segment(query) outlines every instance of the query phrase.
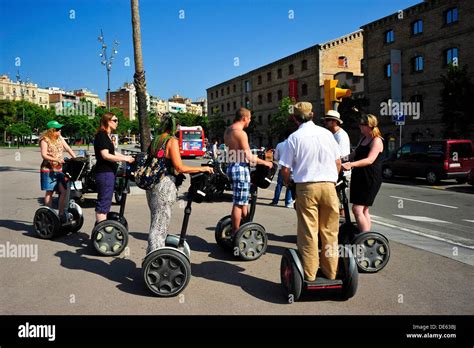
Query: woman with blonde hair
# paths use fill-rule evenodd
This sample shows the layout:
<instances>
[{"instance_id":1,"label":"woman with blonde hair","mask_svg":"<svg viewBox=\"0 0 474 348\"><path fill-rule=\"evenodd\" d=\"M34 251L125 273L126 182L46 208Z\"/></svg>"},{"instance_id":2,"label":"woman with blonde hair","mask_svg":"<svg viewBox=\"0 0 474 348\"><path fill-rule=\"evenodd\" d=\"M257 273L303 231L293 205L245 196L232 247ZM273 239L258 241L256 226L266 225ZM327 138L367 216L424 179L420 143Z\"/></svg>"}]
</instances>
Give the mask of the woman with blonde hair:
<instances>
[{"instance_id":1,"label":"woman with blonde hair","mask_svg":"<svg viewBox=\"0 0 474 348\"><path fill-rule=\"evenodd\" d=\"M64 178L62 171L62 164L64 164L63 153L65 149L73 159L76 157L74 152L69 146L61 135L61 129L63 125L54 120L47 122L47 130L40 136L40 149L43 160L41 164L41 190L46 191L44 199L44 204L47 206L52 207L52 198L54 191L59 192L59 202L58 204L59 214L61 222L65 222L67 219L64 213L66 195L64 194L66 190Z\"/></svg>"},{"instance_id":2,"label":"woman with blonde hair","mask_svg":"<svg viewBox=\"0 0 474 348\"><path fill-rule=\"evenodd\" d=\"M372 206L376 196L381 186L382 180L382 155L384 147L383 141L376 116L369 114L362 114L358 125L363 136L355 150L353 162L342 163L342 167L346 170L352 169L350 192L350 202L353 203L352 210L355 216L360 232L371 231L371 219L369 213L369 207Z\"/></svg>"}]
</instances>

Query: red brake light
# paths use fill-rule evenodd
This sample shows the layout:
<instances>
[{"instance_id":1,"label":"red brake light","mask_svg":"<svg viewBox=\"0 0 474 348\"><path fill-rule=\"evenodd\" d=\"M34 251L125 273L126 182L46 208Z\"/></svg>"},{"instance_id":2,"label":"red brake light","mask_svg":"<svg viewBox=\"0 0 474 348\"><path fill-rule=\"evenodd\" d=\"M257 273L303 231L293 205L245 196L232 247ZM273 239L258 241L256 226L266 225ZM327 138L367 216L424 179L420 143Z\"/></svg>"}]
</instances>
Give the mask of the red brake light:
<instances>
[{"instance_id":1,"label":"red brake light","mask_svg":"<svg viewBox=\"0 0 474 348\"><path fill-rule=\"evenodd\" d=\"M444 163L444 169L447 170L448 170L449 166L448 160L445 160Z\"/></svg>"}]
</instances>

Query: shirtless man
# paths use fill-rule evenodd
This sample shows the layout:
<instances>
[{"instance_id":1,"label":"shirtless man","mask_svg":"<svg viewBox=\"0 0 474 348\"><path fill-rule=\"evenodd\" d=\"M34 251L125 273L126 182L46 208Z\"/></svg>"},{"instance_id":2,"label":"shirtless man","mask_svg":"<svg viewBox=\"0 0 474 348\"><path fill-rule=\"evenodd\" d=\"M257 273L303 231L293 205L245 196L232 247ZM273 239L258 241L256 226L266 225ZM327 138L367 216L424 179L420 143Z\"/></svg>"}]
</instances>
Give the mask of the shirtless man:
<instances>
[{"instance_id":1,"label":"shirtless man","mask_svg":"<svg viewBox=\"0 0 474 348\"><path fill-rule=\"evenodd\" d=\"M244 129L248 127L251 121L251 113L248 109L241 107L236 113L233 124L227 128L224 134L224 141L229 150L227 161L229 162L227 170L227 174L233 183L233 206L231 215L232 223L232 235L238 230L240 226L241 219L246 217L248 212L248 207L250 186L250 165L262 164L272 168L273 162L265 161L252 154L250 148L247 135Z\"/></svg>"}]
</instances>

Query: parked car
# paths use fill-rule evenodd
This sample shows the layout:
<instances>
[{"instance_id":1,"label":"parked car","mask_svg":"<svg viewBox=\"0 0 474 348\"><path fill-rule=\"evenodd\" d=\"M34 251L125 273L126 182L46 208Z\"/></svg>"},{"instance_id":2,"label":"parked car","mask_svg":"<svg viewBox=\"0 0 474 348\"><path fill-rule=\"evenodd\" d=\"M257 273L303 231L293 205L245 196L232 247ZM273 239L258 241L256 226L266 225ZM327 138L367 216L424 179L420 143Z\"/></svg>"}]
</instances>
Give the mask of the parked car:
<instances>
[{"instance_id":1,"label":"parked car","mask_svg":"<svg viewBox=\"0 0 474 348\"><path fill-rule=\"evenodd\" d=\"M471 169L471 170L468 175L467 182L469 184L473 186L474 186L474 169Z\"/></svg>"},{"instance_id":2,"label":"parked car","mask_svg":"<svg viewBox=\"0 0 474 348\"><path fill-rule=\"evenodd\" d=\"M455 179L460 183L466 182L469 173L474 167L474 152L472 140L440 140L434 141L411 142L404 145L388 159L383 162L382 169L383 178L390 179L395 176L418 177L425 177L428 183L432 185L444 179Z\"/></svg>"}]
</instances>

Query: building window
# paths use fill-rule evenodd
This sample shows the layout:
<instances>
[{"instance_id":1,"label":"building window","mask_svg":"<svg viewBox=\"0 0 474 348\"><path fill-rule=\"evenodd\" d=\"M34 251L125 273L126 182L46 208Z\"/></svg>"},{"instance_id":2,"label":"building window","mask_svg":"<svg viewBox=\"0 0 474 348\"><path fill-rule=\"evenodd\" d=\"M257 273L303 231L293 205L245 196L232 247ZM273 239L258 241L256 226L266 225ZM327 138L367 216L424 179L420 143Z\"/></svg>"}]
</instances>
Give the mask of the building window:
<instances>
[{"instance_id":1,"label":"building window","mask_svg":"<svg viewBox=\"0 0 474 348\"><path fill-rule=\"evenodd\" d=\"M235 94L236 90L236 86L237 85L233 84L233 91Z\"/></svg>"},{"instance_id":2,"label":"building window","mask_svg":"<svg viewBox=\"0 0 474 348\"><path fill-rule=\"evenodd\" d=\"M271 103L272 101L272 93L268 93L267 96L267 103Z\"/></svg>"},{"instance_id":3,"label":"building window","mask_svg":"<svg viewBox=\"0 0 474 348\"><path fill-rule=\"evenodd\" d=\"M391 77L391 64L389 63L384 66L384 77L389 78Z\"/></svg>"},{"instance_id":4,"label":"building window","mask_svg":"<svg viewBox=\"0 0 474 348\"><path fill-rule=\"evenodd\" d=\"M339 56L338 59L338 67L341 68L348 68L348 61L347 57L343 56Z\"/></svg>"},{"instance_id":5,"label":"building window","mask_svg":"<svg viewBox=\"0 0 474 348\"><path fill-rule=\"evenodd\" d=\"M263 98L262 95L258 95L258 103L260 106L263 102Z\"/></svg>"},{"instance_id":6,"label":"building window","mask_svg":"<svg viewBox=\"0 0 474 348\"><path fill-rule=\"evenodd\" d=\"M306 96L308 93L308 87L306 83L305 83L303 84L302 85L302 90L301 92L302 96Z\"/></svg>"},{"instance_id":7,"label":"building window","mask_svg":"<svg viewBox=\"0 0 474 348\"><path fill-rule=\"evenodd\" d=\"M271 119L272 115L270 114L269 113L267 121L268 123L266 124L270 125L271 123Z\"/></svg>"},{"instance_id":8,"label":"building window","mask_svg":"<svg viewBox=\"0 0 474 348\"><path fill-rule=\"evenodd\" d=\"M418 35L422 33L423 31L423 22L422 20L418 20L412 23L412 35Z\"/></svg>"},{"instance_id":9,"label":"building window","mask_svg":"<svg viewBox=\"0 0 474 348\"><path fill-rule=\"evenodd\" d=\"M282 70L280 67L277 71L277 77L278 79L282 78Z\"/></svg>"},{"instance_id":10,"label":"building window","mask_svg":"<svg viewBox=\"0 0 474 348\"><path fill-rule=\"evenodd\" d=\"M394 36L394 31L392 30L390 30L385 32L385 43L391 43L395 41Z\"/></svg>"},{"instance_id":11,"label":"building window","mask_svg":"<svg viewBox=\"0 0 474 348\"><path fill-rule=\"evenodd\" d=\"M233 110L236 110L236 103L237 102L233 101Z\"/></svg>"},{"instance_id":12,"label":"building window","mask_svg":"<svg viewBox=\"0 0 474 348\"><path fill-rule=\"evenodd\" d=\"M227 103L227 111L230 112L230 103Z\"/></svg>"},{"instance_id":13,"label":"building window","mask_svg":"<svg viewBox=\"0 0 474 348\"><path fill-rule=\"evenodd\" d=\"M260 74L257 79L258 81L258 85L262 84L262 78Z\"/></svg>"},{"instance_id":14,"label":"building window","mask_svg":"<svg viewBox=\"0 0 474 348\"><path fill-rule=\"evenodd\" d=\"M277 93L277 100L280 101L283 99L282 92L282 90L278 90Z\"/></svg>"},{"instance_id":15,"label":"building window","mask_svg":"<svg viewBox=\"0 0 474 348\"><path fill-rule=\"evenodd\" d=\"M250 107L250 102L248 97L246 97L245 100L245 107L249 109Z\"/></svg>"},{"instance_id":16,"label":"building window","mask_svg":"<svg viewBox=\"0 0 474 348\"><path fill-rule=\"evenodd\" d=\"M294 66L295 65L291 64L289 66L289 75L292 75L294 72Z\"/></svg>"},{"instance_id":17,"label":"building window","mask_svg":"<svg viewBox=\"0 0 474 348\"><path fill-rule=\"evenodd\" d=\"M419 111L422 112L424 111L423 102L423 96L421 95L413 95L411 98L411 102L415 103L419 103Z\"/></svg>"},{"instance_id":18,"label":"building window","mask_svg":"<svg viewBox=\"0 0 474 348\"><path fill-rule=\"evenodd\" d=\"M230 88L228 85L227 90L227 95L231 94L230 93Z\"/></svg>"},{"instance_id":19,"label":"building window","mask_svg":"<svg viewBox=\"0 0 474 348\"><path fill-rule=\"evenodd\" d=\"M262 117L260 114L258 117L258 122L261 126L262 124Z\"/></svg>"},{"instance_id":20,"label":"building window","mask_svg":"<svg viewBox=\"0 0 474 348\"><path fill-rule=\"evenodd\" d=\"M271 81L272 79L272 74L273 73L269 72L267 74L267 81Z\"/></svg>"},{"instance_id":21,"label":"building window","mask_svg":"<svg viewBox=\"0 0 474 348\"><path fill-rule=\"evenodd\" d=\"M412 59L412 71L417 72L422 72L424 69L424 58L421 56L417 56Z\"/></svg>"},{"instance_id":22,"label":"building window","mask_svg":"<svg viewBox=\"0 0 474 348\"><path fill-rule=\"evenodd\" d=\"M308 69L307 66L307 60L303 60L302 62L302 66L301 70L304 71Z\"/></svg>"},{"instance_id":23,"label":"building window","mask_svg":"<svg viewBox=\"0 0 474 348\"><path fill-rule=\"evenodd\" d=\"M222 88L221 91L221 96L224 96L224 88Z\"/></svg>"},{"instance_id":24,"label":"building window","mask_svg":"<svg viewBox=\"0 0 474 348\"><path fill-rule=\"evenodd\" d=\"M446 65L452 65L457 66L459 62L458 61L458 48L450 48L445 51L445 61Z\"/></svg>"},{"instance_id":25,"label":"building window","mask_svg":"<svg viewBox=\"0 0 474 348\"><path fill-rule=\"evenodd\" d=\"M251 91L251 85L249 80L248 80L246 81L245 82L245 92L247 93Z\"/></svg>"},{"instance_id":26,"label":"building window","mask_svg":"<svg viewBox=\"0 0 474 348\"><path fill-rule=\"evenodd\" d=\"M210 94L211 97L211 101L213 98L213 92L211 92L211 96Z\"/></svg>"},{"instance_id":27,"label":"building window","mask_svg":"<svg viewBox=\"0 0 474 348\"><path fill-rule=\"evenodd\" d=\"M449 9L445 13L445 24L449 25L454 23L457 22L458 22L458 11L457 7Z\"/></svg>"},{"instance_id":28,"label":"building window","mask_svg":"<svg viewBox=\"0 0 474 348\"><path fill-rule=\"evenodd\" d=\"M224 112L225 111L224 106L224 104L222 104L221 107L221 112Z\"/></svg>"}]
</instances>

